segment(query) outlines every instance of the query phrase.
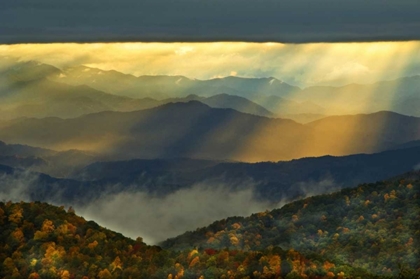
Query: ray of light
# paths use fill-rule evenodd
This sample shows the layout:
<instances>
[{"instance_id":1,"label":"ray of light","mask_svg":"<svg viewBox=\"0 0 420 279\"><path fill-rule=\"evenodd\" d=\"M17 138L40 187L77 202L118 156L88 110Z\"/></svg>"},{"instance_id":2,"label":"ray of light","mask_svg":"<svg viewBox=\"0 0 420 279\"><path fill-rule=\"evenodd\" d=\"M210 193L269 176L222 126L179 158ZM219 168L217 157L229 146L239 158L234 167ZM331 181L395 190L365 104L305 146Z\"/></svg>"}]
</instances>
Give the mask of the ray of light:
<instances>
[{"instance_id":1,"label":"ray of light","mask_svg":"<svg viewBox=\"0 0 420 279\"><path fill-rule=\"evenodd\" d=\"M115 70L134 75L182 75L193 78L206 79L234 74L245 77L267 77L272 76L291 83L304 87L317 84L324 84L337 85L351 82L366 83L373 82L379 79L387 79L398 78L400 73L396 73L393 69L383 69L382 65L383 61L387 61L391 54L398 51L404 56L409 56L410 65L404 69L412 69L412 74L420 74L419 70L420 57L406 50L415 49L420 50L420 41L407 42L347 43L329 44L325 43L319 44L288 45L276 43L230 43L226 42L210 43L139 43L77 44L38 44L0 45L0 52L2 56L16 57L22 60L35 60L62 68L71 66L84 65L95 67L105 70ZM394 61L394 66L399 67L400 61Z\"/></svg>"},{"instance_id":2,"label":"ray of light","mask_svg":"<svg viewBox=\"0 0 420 279\"><path fill-rule=\"evenodd\" d=\"M0 53L4 56L15 58L21 61L35 60L62 68L84 65L105 70L115 70L134 75L184 75L191 78L206 79L226 76L263 77L272 76L302 86L317 84L325 87L308 87L303 90L297 89L279 96L300 102L312 101L323 107L321 113L326 115L358 113L390 109L395 105L396 97L403 85L396 83L388 82L386 90L377 84L361 86L353 83L364 83L395 78L410 74L420 74L420 42L397 42L318 44L289 45L274 43L222 43L122 43L100 44L54 44L0 45ZM206 138L200 139L200 144L190 147L187 154L196 157L209 155L199 153L202 147L218 141L221 145L234 139L232 127L238 127L247 132L247 136L231 149L223 151L228 159L235 159L251 161L289 159L307 156L318 156L326 154L341 155L357 152L370 152L375 150L375 144L386 135L387 117L383 117L376 121L370 133L363 133L365 117L353 117L338 130L330 131L340 125L340 119L335 119L321 127L316 123L301 125L296 125L288 121L268 121L262 118L251 124L243 121L233 115L226 118L224 123L208 132ZM100 151L127 139L114 138L111 134L108 141L106 136L96 143L83 139L78 143L65 141L54 147L62 151L68 147L89 150ZM353 143L356 137L368 137L362 146ZM184 128L186 137L196 124L192 122ZM265 97L256 92L252 100L263 102ZM273 111L280 114L283 109L293 113L293 106L286 107ZM268 79L262 88L269 88L274 79ZM349 84L338 89L330 85ZM165 155L165 149L156 154ZM182 136L177 141L184 141ZM185 82L178 78L177 82ZM106 86L100 89L106 91Z\"/></svg>"}]
</instances>

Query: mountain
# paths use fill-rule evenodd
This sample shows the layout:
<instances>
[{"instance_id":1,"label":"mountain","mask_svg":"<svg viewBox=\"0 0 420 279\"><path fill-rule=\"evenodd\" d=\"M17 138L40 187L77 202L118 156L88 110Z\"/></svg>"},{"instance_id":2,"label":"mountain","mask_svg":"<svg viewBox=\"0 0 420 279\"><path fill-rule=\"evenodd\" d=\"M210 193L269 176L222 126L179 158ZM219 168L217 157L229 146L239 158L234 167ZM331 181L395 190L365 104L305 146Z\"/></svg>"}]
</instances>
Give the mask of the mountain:
<instances>
[{"instance_id":1,"label":"mountain","mask_svg":"<svg viewBox=\"0 0 420 279\"><path fill-rule=\"evenodd\" d=\"M1 79L0 88L2 89L10 84L22 82L28 82L43 79L47 77L58 75L61 73L61 70L53 66L47 64L41 63L34 61L21 62L13 59L9 59L2 57L0 60L0 67ZM2 96L4 93L2 91Z\"/></svg>"},{"instance_id":2,"label":"mountain","mask_svg":"<svg viewBox=\"0 0 420 279\"><path fill-rule=\"evenodd\" d=\"M279 95L301 90L297 87L293 86L271 77L267 78L244 78L234 77L218 78L207 80L200 80L192 79L182 76L142 76L136 77L132 75L123 74L113 70L107 71L89 67L81 66L64 69L62 75L53 77L59 81L74 85L84 84L101 91L117 95L135 98L143 98L147 97L159 99L183 97L191 94L195 94L206 97L224 93L231 95L236 95L247 98L260 95Z\"/></svg>"},{"instance_id":3,"label":"mountain","mask_svg":"<svg viewBox=\"0 0 420 279\"><path fill-rule=\"evenodd\" d=\"M184 82L191 81L187 78L179 76L148 76L136 77L132 75L120 73L114 70L106 71L95 68L83 66L78 66L69 68L63 69L62 74L57 76L52 76L51 78L57 81L74 85L87 85L98 90L120 96L135 98L144 98L163 99L173 97L179 97L189 95L187 94L179 95L170 93L177 90L177 81L184 78Z\"/></svg>"},{"instance_id":4,"label":"mountain","mask_svg":"<svg viewBox=\"0 0 420 279\"><path fill-rule=\"evenodd\" d=\"M193 94L203 97L208 97L222 93L246 98L264 107L268 110L278 115L291 114L345 114L368 113L383 110L389 110L414 116L420 116L417 107L420 76L404 77L388 81L381 81L371 84L351 84L336 87L330 86L314 86L303 89L290 85L272 77L264 78L250 78L230 77L201 80L192 79L182 76L135 76L118 72L114 70L106 71L92 67L80 66L62 69L33 61L25 62L12 61L2 58L0 70L3 77L0 86L0 92L12 84L16 87L22 86L22 83L44 79L75 86L86 86L99 92L138 99L150 99L161 100L169 98L181 98Z\"/></svg>"},{"instance_id":5,"label":"mountain","mask_svg":"<svg viewBox=\"0 0 420 279\"><path fill-rule=\"evenodd\" d=\"M255 102L268 109L278 115L297 114L317 114L328 113L326 109L310 101L297 102L292 100L277 96L272 95L268 96L263 95L252 98L255 99Z\"/></svg>"},{"instance_id":6,"label":"mountain","mask_svg":"<svg viewBox=\"0 0 420 279\"><path fill-rule=\"evenodd\" d=\"M323 134L330 134L329 142L327 146L317 146L320 148L329 149L329 145L333 145L340 150L341 154L351 154L358 153L358 150L363 149L365 153L372 149L383 150L392 148L391 141L396 141L409 142L404 139L409 138L418 139L420 131L418 124L419 118L413 117L409 117L394 113L385 111L381 111L373 114L363 114L348 116L332 116L320 119L306 124L306 127L310 127L314 132L311 137L316 143L319 136L324 140Z\"/></svg>"},{"instance_id":7,"label":"mountain","mask_svg":"<svg viewBox=\"0 0 420 279\"><path fill-rule=\"evenodd\" d=\"M274 117L274 114L263 107L245 98L233 95L223 94L219 94L209 97L201 97L197 95L189 95L183 98L173 98L165 99L161 101L162 104L174 102L181 102L198 101L209 106L213 108L223 108L232 109L236 110L240 112L252 114L260 116L270 117Z\"/></svg>"},{"instance_id":8,"label":"mountain","mask_svg":"<svg viewBox=\"0 0 420 279\"><path fill-rule=\"evenodd\" d=\"M227 159L238 157L233 154L247 141L251 141L254 136L254 130L266 127L278 134L285 129L288 133L287 138L302 130L303 126L289 120L275 120L242 113L229 109L213 109L201 103L192 101L187 103L171 103L156 108L128 113L114 112L105 112L87 115L73 119L46 118L42 119L18 119L4 122L0 134L0 139L10 142L15 142L34 146L47 147L58 150L78 149L122 158L185 157ZM255 154L274 153L265 146L261 146L258 148L266 151ZM264 131L260 131L263 136ZM282 145L286 151L286 146Z\"/></svg>"},{"instance_id":9,"label":"mountain","mask_svg":"<svg viewBox=\"0 0 420 279\"><path fill-rule=\"evenodd\" d=\"M195 101L185 103L172 103L150 109L131 112L104 112L86 115L72 119L49 118L39 119L19 119L3 122L0 132L0 140L63 151L74 149L100 154L112 160L139 158L145 159L183 157L218 160L237 160L250 162L287 160L309 156L338 155L380 152L398 144L420 139L420 119L387 112L381 112L372 114L329 117L303 125L290 120L266 118L242 113L229 109L215 109Z\"/></svg>"},{"instance_id":10,"label":"mountain","mask_svg":"<svg viewBox=\"0 0 420 279\"><path fill-rule=\"evenodd\" d=\"M254 163L223 162L185 159L132 160L128 161L106 162L96 162L74 173L72 177L77 180L94 181L100 181L107 184L120 184L122 189L127 186L136 184L141 185L148 191L158 192L167 194L182 188L186 188L205 182L214 185L224 184L229 186L231 190L252 182L256 196L262 199L277 202L281 200L292 200L298 197L304 197L310 194L321 194L344 188L352 187L363 182L370 183L411 170L420 163L420 146L411 148L388 151L375 154L361 154L339 157L328 156L312 158L306 158L290 161Z\"/></svg>"},{"instance_id":11,"label":"mountain","mask_svg":"<svg viewBox=\"0 0 420 279\"><path fill-rule=\"evenodd\" d=\"M88 221L74 214L71 208L66 212L63 208L37 202L27 203L6 203L0 202L0 222L2 229L0 236L0 241L2 248L0 259L2 263L0 274L2 278L71 278L87 276L101 278L116 278L116 276L133 276L137 278L145 276L147 268L157 267L152 258L163 256L159 247L148 246L142 242L140 237L135 241L120 234L101 227L92 221ZM131 264L131 269L126 266Z\"/></svg>"},{"instance_id":12,"label":"mountain","mask_svg":"<svg viewBox=\"0 0 420 279\"><path fill-rule=\"evenodd\" d=\"M91 113L103 111L131 111L154 107L171 102L185 102L193 100L199 101L216 108L231 108L242 112L269 117L274 116L267 109L242 97L225 94L218 94L207 98L196 95L190 95L186 97L165 99L160 101L150 98L136 99L108 94L81 83L73 85L63 84L62 79L65 75L61 70L45 64L33 62L16 63L4 68L3 75L0 79L0 98L2 102L0 109L0 117L9 119L21 117L52 117L71 118ZM117 86L126 80L127 76L117 72L103 76L105 79L110 78L110 80L100 80L101 85L110 84ZM94 75L102 76L102 71L91 68L84 68L83 74L79 77L88 80ZM109 91L107 87L100 87L101 90ZM143 78L147 84L151 78Z\"/></svg>"},{"instance_id":13,"label":"mountain","mask_svg":"<svg viewBox=\"0 0 420 279\"><path fill-rule=\"evenodd\" d=\"M304 124L318 120L326 117L326 115L318 114L310 114L303 113L305 114L289 114L279 115L280 118L289 119L290 119L299 123Z\"/></svg>"},{"instance_id":14,"label":"mountain","mask_svg":"<svg viewBox=\"0 0 420 279\"><path fill-rule=\"evenodd\" d=\"M412 141L399 145L394 146L393 149L402 149L407 148L416 147L420 146L420 140L415 140L417 141Z\"/></svg>"},{"instance_id":15,"label":"mountain","mask_svg":"<svg viewBox=\"0 0 420 279\"><path fill-rule=\"evenodd\" d=\"M355 188L343 190L332 194L317 196L294 202L286 205L280 209L258 213L247 217L233 217L218 221L206 227L191 231L162 243L162 247L173 250L197 248L204 249L238 249L250 251L260 250L269 247L280 247L284 249L294 249L305 254L315 254L356 267L362 267L379 276L396 276L402 265L411 269L411 278L417 278L414 272L420 268L418 260L419 255L418 232L418 205L420 201L420 172L416 172L390 180L378 182L374 184L362 184Z\"/></svg>"},{"instance_id":16,"label":"mountain","mask_svg":"<svg viewBox=\"0 0 420 279\"><path fill-rule=\"evenodd\" d=\"M26 167L23 163L29 158L21 158L19 167L29 169L32 173L4 166L0 189L4 194L8 192L10 185L17 184L24 186L20 190L21 195L29 197L33 200L52 201L59 201L76 204L82 204L98 198L102 193L143 192L164 197L181 189L188 189L193 186L202 184L213 185L223 185L229 193L247 186L253 190L255 198L276 203L280 201L290 201L300 197L317 194L322 194L356 185L363 182L374 182L404 172L412 170L420 163L420 147L415 147L369 155L363 154L340 157L327 156L318 158L307 158L285 162L272 163L268 162L251 164L243 163L185 159L134 160L115 162L98 162L91 164L84 168L72 168L79 160L75 163L69 162L69 156L59 158L54 161L48 157L42 160L42 166L32 165ZM33 172L49 168L55 170L54 165L58 165L57 169L73 173L71 179L57 178ZM18 166L15 164L5 163L10 166ZM85 161L83 165L87 165L91 161Z\"/></svg>"},{"instance_id":17,"label":"mountain","mask_svg":"<svg viewBox=\"0 0 420 279\"><path fill-rule=\"evenodd\" d=\"M59 152L53 150L34 147L26 145L14 144L7 144L1 141L0 142L0 164L32 171L45 173L57 177L67 177L73 172L75 172L89 164L105 158L97 154L75 150L70 150Z\"/></svg>"},{"instance_id":18,"label":"mountain","mask_svg":"<svg viewBox=\"0 0 420 279\"><path fill-rule=\"evenodd\" d=\"M420 116L420 112L417 105L420 85L420 76L410 76L388 81L382 81L371 84L351 84L344 86L337 87L327 86L319 86L309 87L297 92L284 96L285 98L289 97L298 102L311 101L322 105L329 114L345 114L366 113L383 110L388 110L398 112L407 115Z\"/></svg>"},{"instance_id":19,"label":"mountain","mask_svg":"<svg viewBox=\"0 0 420 279\"><path fill-rule=\"evenodd\" d=\"M29 169L40 168L44 168L47 164L47 162L41 158L32 156L28 157L10 156L0 156L0 164L10 166L16 168Z\"/></svg>"},{"instance_id":20,"label":"mountain","mask_svg":"<svg viewBox=\"0 0 420 279\"><path fill-rule=\"evenodd\" d=\"M32 156L33 157L50 156L56 154L56 151L51 150L47 149L39 148L26 145L16 144L8 144L4 143L6 142L0 141L0 156L11 156L24 157L28 157Z\"/></svg>"},{"instance_id":21,"label":"mountain","mask_svg":"<svg viewBox=\"0 0 420 279\"><path fill-rule=\"evenodd\" d=\"M102 91L109 93L136 98L149 97L159 99L182 97L192 94L206 97L223 93L244 97L279 115L290 114L310 113L331 115L336 114L346 114L371 113L376 111L387 110L414 116L420 116L418 109L410 100L414 99L417 103L420 84L420 76L404 77L388 81L381 81L371 84L351 84L337 87L329 86L314 86L303 89L290 85L272 77L264 78L250 78L230 77L205 80L196 80L181 76L142 76L138 77L122 74L115 71L105 71L93 68L83 67L64 69L64 74L59 76L60 81L75 85L85 84Z\"/></svg>"},{"instance_id":22,"label":"mountain","mask_svg":"<svg viewBox=\"0 0 420 279\"><path fill-rule=\"evenodd\" d=\"M418 97L409 97L409 98L399 101L392 105L392 110L403 114L407 114L415 116L420 116L419 107L420 109L420 98Z\"/></svg>"},{"instance_id":23,"label":"mountain","mask_svg":"<svg viewBox=\"0 0 420 279\"><path fill-rule=\"evenodd\" d=\"M9 76L3 77L0 80L0 97L1 105L0 118L7 119L22 117L43 117L56 116L66 118L72 118L85 114L103 111L130 111L153 107L161 104L157 101L152 99L133 99L125 97L116 96L98 91L85 85L74 86L52 81L48 79L20 80L16 80ZM23 74L19 72L18 77L23 79Z\"/></svg>"},{"instance_id":24,"label":"mountain","mask_svg":"<svg viewBox=\"0 0 420 279\"><path fill-rule=\"evenodd\" d=\"M49 116L72 117L87 113L107 110L126 111L153 107L163 103L163 99L180 98L190 95L196 95L202 97L210 97L215 95L226 94L246 98L276 115L303 114L315 114L334 115L366 113L371 113L376 111L387 110L414 116L420 116L417 107L420 76L406 77L390 81L382 81L371 84L351 84L339 87L327 86L315 86L302 89L287 84L275 78L250 78L230 77L205 80L190 79L183 76L135 76L121 73L114 70L106 71L90 67L83 66L61 69L48 65L32 61L26 62L13 62L7 61L0 70L2 74L0 85L0 95L10 97L21 91L31 91L24 94L25 98L12 98L11 107L3 106L0 111L4 117L12 118L25 115L18 114L19 111L27 111L25 116ZM207 104L213 107L229 107L245 112L266 116L270 116L267 111L261 112L261 108L254 112L244 110L244 105L233 103L237 106L221 104L220 100L208 100ZM48 96L55 99L53 103L45 103L45 94L58 91L68 93ZM28 104L20 104L17 100L23 100L29 96L34 100ZM55 83L51 85L36 85L41 80ZM49 108L49 114L40 112L42 108ZM72 109L67 109L65 105L60 103L66 103ZM43 96L39 99L35 98L39 93ZM66 88L62 83L68 84ZM111 99L110 94L115 95Z\"/></svg>"},{"instance_id":25,"label":"mountain","mask_svg":"<svg viewBox=\"0 0 420 279\"><path fill-rule=\"evenodd\" d=\"M293 250L284 250L279 247L256 251L201 249L192 249L181 252L164 251L159 247L146 245L139 236L135 241L76 215L71 207L66 211L63 206L59 207L39 202L24 203L0 202L0 224L2 228L0 234L1 260L0 277L5 278L149 278L154 279L177 278L252 278L293 278L301 276L308 278L330 278L332 274L355 276L366 278L376 278L372 274L362 269L329 261L321 256L307 256Z\"/></svg>"}]
</instances>

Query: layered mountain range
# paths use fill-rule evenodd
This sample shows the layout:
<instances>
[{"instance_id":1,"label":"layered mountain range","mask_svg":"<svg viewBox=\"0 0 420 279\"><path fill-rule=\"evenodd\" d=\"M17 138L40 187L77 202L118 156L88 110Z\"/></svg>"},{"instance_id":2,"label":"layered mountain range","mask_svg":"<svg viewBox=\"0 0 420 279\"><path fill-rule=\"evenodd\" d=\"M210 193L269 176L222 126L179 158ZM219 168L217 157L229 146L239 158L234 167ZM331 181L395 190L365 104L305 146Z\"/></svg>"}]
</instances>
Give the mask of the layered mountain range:
<instances>
[{"instance_id":1,"label":"layered mountain range","mask_svg":"<svg viewBox=\"0 0 420 279\"><path fill-rule=\"evenodd\" d=\"M286 117L307 122L325 115L368 113L384 110L388 110L408 115L420 116L418 109L419 98L418 91L420 80L419 76L407 77L389 81L383 81L371 84L351 84L339 87L325 86L315 86L302 89L288 84L275 78L250 78L230 77L205 80L198 80L180 76L142 76L138 77L114 71L108 71L82 66L62 69L36 62L19 62L2 59L0 63L1 81L0 89L3 105L0 112L3 117L10 118L22 116L37 117L54 116L67 118L89 113L108 110L121 111L128 111L149 108L175 101L180 102L191 100L197 100L215 108L232 108L242 112L265 116Z\"/></svg>"},{"instance_id":2,"label":"layered mountain range","mask_svg":"<svg viewBox=\"0 0 420 279\"><path fill-rule=\"evenodd\" d=\"M198 80L180 76L136 76L84 66L61 68L32 61L22 62L3 57L0 62L0 200L26 201L31 203L0 202L0 277L7 278L233 278L403 278L418 277L418 195L420 159L420 78L416 76L368 84L351 84L339 87L325 86L299 88L275 78L248 78L232 77ZM84 216L123 222L118 230L156 238L164 248L147 246L140 237L135 241L75 215L73 207L67 211L49 204L72 206L82 211ZM253 214L249 217L228 217L236 214L245 216L267 208L275 210Z\"/></svg>"}]
</instances>

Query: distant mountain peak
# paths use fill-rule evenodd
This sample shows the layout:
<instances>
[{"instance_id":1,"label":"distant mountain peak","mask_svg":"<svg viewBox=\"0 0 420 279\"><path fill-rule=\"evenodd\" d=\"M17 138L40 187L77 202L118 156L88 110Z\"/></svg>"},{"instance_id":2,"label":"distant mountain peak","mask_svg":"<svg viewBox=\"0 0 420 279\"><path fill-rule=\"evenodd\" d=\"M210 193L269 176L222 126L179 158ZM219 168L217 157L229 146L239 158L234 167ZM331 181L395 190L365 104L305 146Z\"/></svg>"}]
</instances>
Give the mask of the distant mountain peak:
<instances>
[{"instance_id":1,"label":"distant mountain peak","mask_svg":"<svg viewBox=\"0 0 420 279\"><path fill-rule=\"evenodd\" d=\"M186 96L185 99L188 100L196 100L201 98L203 97L201 97L196 94L190 94Z\"/></svg>"},{"instance_id":2,"label":"distant mountain peak","mask_svg":"<svg viewBox=\"0 0 420 279\"><path fill-rule=\"evenodd\" d=\"M199 101L193 100L191 100L187 102L171 102L158 107L156 108L178 108L176 109L194 108L211 109L211 107Z\"/></svg>"}]
</instances>

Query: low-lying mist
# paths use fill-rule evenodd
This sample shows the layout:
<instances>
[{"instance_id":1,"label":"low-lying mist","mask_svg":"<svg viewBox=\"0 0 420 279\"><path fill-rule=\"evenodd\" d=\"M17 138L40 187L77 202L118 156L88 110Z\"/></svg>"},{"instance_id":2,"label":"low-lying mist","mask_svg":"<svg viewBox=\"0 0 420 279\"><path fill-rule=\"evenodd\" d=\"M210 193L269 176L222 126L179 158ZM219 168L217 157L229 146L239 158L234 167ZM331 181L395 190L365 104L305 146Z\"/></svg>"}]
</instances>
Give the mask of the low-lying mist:
<instances>
[{"instance_id":1,"label":"low-lying mist","mask_svg":"<svg viewBox=\"0 0 420 279\"><path fill-rule=\"evenodd\" d=\"M131 193L125 192L114 195L103 195L96 200L86 206L76 206L76 212L88 219L94 220L107 228L121 232L125 235L134 238L141 236L147 244L155 244L168 238L173 237L190 230L205 226L217 220L232 216L246 216L254 213L281 206L282 202L275 204L264 201L259 201L254 198L253 185L245 185L244 189L233 190L227 185L220 184L216 185L201 183L189 188L181 189L164 197L159 197L143 192Z\"/></svg>"},{"instance_id":2,"label":"low-lying mist","mask_svg":"<svg viewBox=\"0 0 420 279\"><path fill-rule=\"evenodd\" d=\"M131 187L116 193L110 190L98 193L88 202L82 202L82 197L69 201L63 196L64 192L58 191L50 194L42 201L57 205L72 206L78 214L89 220L93 220L100 225L123 234L132 238L142 237L147 244L156 244L171 237L208 225L217 220L233 216L247 216L257 212L279 208L292 199L284 192L283 199L275 202L265 200L258 196L256 189L259 185L251 180L244 180L240 183L236 182L208 181L197 183L190 187L179 189L165 195L160 195L143 191L134 191ZM19 174L0 176L0 200L7 201L32 201L31 195L40 186L36 184L37 175L29 172L23 172ZM306 196L329 192L340 189L330 177L318 182L301 182L294 185Z\"/></svg>"}]
</instances>

